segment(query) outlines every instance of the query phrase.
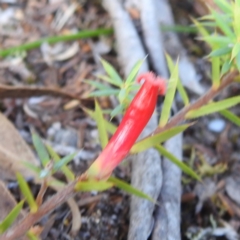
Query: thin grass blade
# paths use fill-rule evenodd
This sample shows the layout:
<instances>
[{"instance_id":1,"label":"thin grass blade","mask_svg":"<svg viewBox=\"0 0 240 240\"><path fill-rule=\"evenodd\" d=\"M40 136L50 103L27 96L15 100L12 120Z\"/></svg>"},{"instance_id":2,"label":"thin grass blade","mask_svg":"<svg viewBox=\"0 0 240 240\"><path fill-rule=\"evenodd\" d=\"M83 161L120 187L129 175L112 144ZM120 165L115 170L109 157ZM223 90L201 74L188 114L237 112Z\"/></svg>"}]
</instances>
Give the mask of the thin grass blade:
<instances>
[{"instance_id":1,"label":"thin grass blade","mask_svg":"<svg viewBox=\"0 0 240 240\"><path fill-rule=\"evenodd\" d=\"M23 195L28 203L28 204L30 208L30 212L33 213L37 212L38 208L38 206L36 202L28 185L25 179L24 178L20 173L16 173L16 177L20 188Z\"/></svg>"},{"instance_id":2,"label":"thin grass blade","mask_svg":"<svg viewBox=\"0 0 240 240\"><path fill-rule=\"evenodd\" d=\"M179 79L181 78L178 78L177 85L177 89L182 99L185 106L189 104L189 99L186 91L182 84L181 80ZM173 72L174 70L174 64L171 58L168 54L166 54L167 64L168 62L168 67L170 70L170 72Z\"/></svg>"},{"instance_id":3,"label":"thin grass blade","mask_svg":"<svg viewBox=\"0 0 240 240\"><path fill-rule=\"evenodd\" d=\"M161 127L165 126L167 123L170 116L171 108L173 103L176 90L177 84L179 78L178 69L178 61L171 73L171 77L170 77L168 86L167 93L166 93L162 109L161 114L159 125Z\"/></svg>"},{"instance_id":4,"label":"thin grass blade","mask_svg":"<svg viewBox=\"0 0 240 240\"><path fill-rule=\"evenodd\" d=\"M121 85L122 87L123 81L117 72L113 67L113 66L103 59L101 59L101 62L106 72L111 79L116 85L120 87Z\"/></svg>"},{"instance_id":5,"label":"thin grass blade","mask_svg":"<svg viewBox=\"0 0 240 240\"><path fill-rule=\"evenodd\" d=\"M63 165L61 168L61 170L64 174L68 180L69 181L73 181L75 179L75 175L74 174L68 167L69 166ZM57 163L61 160L60 156L56 153L50 145L46 145L46 147L51 157L55 163Z\"/></svg>"},{"instance_id":6,"label":"thin grass blade","mask_svg":"<svg viewBox=\"0 0 240 240\"><path fill-rule=\"evenodd\" d=\"M129 184L117 178L115 178L111 176L107 181L112 183L117 187L125 191L126 192L136 196L150 201L154 203L155 205L156 203L156 201L149 196L143 192L135 188Z\"/></svg>"},{"instance_id":7,"label":"thin grass blade","mask_svg":"<svg viewBox=\"0 0 240 240\"><path fill-rule=\"evenodd\" d=\"M96 181L91 180L84 182L80 182L76 183L76 184L74 188L77 191L81 191L85 192L92 191L104 191L114 186L115 185L111 182L105 181Z\"/></svg>"},{"instance_id":8,"label":"thin grass blade","mask_svg":"<svg viewBox=\"0 0 240 240\"><path fill-rule=\"evenodd\" d=\"M33 144L37 152L39 158L41 162L44 167L49 163L50 159L50 158L45 146L44 145L40 137L35 132L34 134L33 132L32 137Z\"/></svg>"},{"instance_id":9,"label":"thin grass blade","mask_svg":"<svg viewBox=\"0 0 240 240\"><path fill-rule=\"evenodd\" d=\"M23 208L24 200L23 200L19 202L11 211L4 219L0 224L0 234L4 233L7 229L11 226L18 216L22 208Z\"/></svg>"},{"instance_id":10,"label":"thin grass blade","mask_svg":"<svg viewBox=\"0 0 240 240\"><path fill-rule=\"evenodd\" d=\"M230 121L236 125L240 127L240 119L239 117L228 110L223 110L219 112L220 114Z\"/></svg>"},{"instance_id":11,"label":"thin grass blade","mask_svg":"<svg viewBox=\"0 0 240 240\"><path fill-rule=\"evenodd\" d=\"M221 101L210 103L207 105L200 108L201 109L193 110L191 111L186 114L186 119L190 119L200 117L206 115L224 110L232 107L240 103L240 96L236 96L238 97L234 97L226 99Z\"/></svg>"},{"instance_id":12,"label":"thin grass blade","mask_svg":"<svg viewBox=\"0 0 240 240\"><path fill-rule=\"evenodd\" d=\"M97 123L98 132L101 146L103 150L106 145L107 145L108 141L108 136L105 123L104 124L104 119L102 111L100 107L100 106L96 100L95 103L95 109L97 121L96 123Z\"/></svg>"},{"instance_id":13,"label":"thin grass blade","mask_svg":"<svg viewBox=\"0 0 240 240\"><path fill-rule=\"evenodd\" d=\"M159 145L155 146L155 149L158 150L159 153L167 158L172 162L178 166L182 171L190 176L195 179L199 181L201 181L201 179L199 175L189 167L181 161L178 159L172 154L166 150L163 146Z\"/></svg>"},{"instance_id":14,"label":"thin grass blade","mask_svg":"<svg viewBox=\"0 0 240 240\"><path fill-rule=\"evenodd\" d=\"M135 154L146 150L149 148L154 147L159 144L182 132L190 126L193 124L185 124L183 125L174 127L170 129L157 134L153 136L151 136L136 143L134 145L131 149L130 153Z\"/></svg>"}]
</instances>

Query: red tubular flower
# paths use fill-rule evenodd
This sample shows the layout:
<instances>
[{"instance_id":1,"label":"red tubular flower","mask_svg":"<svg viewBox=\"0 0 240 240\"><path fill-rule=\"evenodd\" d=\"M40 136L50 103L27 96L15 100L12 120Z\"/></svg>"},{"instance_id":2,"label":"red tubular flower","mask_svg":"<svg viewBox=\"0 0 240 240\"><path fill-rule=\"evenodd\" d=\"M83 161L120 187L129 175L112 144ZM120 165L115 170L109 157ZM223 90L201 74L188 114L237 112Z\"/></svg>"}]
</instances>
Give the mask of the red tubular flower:
<instances>
[{"instance_id":1,"label":"red tubular flower","mask_svg":"<svg viewBox=\"0 0 240 240\"><path fill-rule=\"evenodd\" d=\"M127 110L118 128L103 151L90 167L84 175L88 178L103 179L107 179L111 174L114 169L127 155L135 142L148 122L152 115L154 111L156 104L158 94L163 95L166 90L166 81L159 77L157 77L151 72L142 74L138 77L137 82L145 80L143 84L132 101Z\"/></svg>"}]
</instances>

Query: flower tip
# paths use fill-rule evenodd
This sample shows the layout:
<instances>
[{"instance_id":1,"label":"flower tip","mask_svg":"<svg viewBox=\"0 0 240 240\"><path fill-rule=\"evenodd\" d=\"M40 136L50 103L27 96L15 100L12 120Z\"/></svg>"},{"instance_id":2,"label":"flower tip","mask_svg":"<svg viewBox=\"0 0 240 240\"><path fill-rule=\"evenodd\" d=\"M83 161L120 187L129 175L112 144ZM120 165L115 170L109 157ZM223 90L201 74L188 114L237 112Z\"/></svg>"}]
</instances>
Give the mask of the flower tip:
<instances>
[{"instance_id":1,"label":"flower tip","mask_svg":"<svg viewBox=\"0 0 240 240\"><path fill-rule=\"evenodd\" d=\"M143 82L141 81L146 81L150 82L154 85L157 85L159 88L159 95L164 95L166 91L166 86L167 81L164 79L155 75L153 72L149 72L141 74L140 74L137 79L136 81L139 83Z\"/></svg>"},{"instance_id":2,"label":"flower tip","mask_svg":"<svg viewBox=\"0 0 240 240\"><path fill-rule=\"evenodd\" d=\"M164 79L160 77L157 77L156 80L157 83L159 88L159 95L164 95L166 93L167 85L167 81Z\"/></svg>"},{"instance_id":3,"label":"flower tip","mask_svg":"<svg viewBox=\"0 0 240 240\"><path fill-rule=\"evenodd\" d=\"M155 81L156 77L156 75L152 72L146 72L148 73L143 73L138 76L137 81L139 83L141 83L141 81Z\"/></svg>"}]
</instances>

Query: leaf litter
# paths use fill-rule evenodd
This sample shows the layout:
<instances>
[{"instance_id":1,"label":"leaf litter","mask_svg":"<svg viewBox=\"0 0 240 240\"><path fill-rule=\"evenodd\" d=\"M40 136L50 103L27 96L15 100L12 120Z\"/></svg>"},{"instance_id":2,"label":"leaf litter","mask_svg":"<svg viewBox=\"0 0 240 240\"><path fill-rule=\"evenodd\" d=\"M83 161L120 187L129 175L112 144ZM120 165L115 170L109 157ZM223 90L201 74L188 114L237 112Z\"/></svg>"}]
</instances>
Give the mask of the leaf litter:
<instances>
[{"instance_id":1,"label":"leaf litter","mask_svg":"<svg viewBox=\"0 0 240 240\"><path fill-rule=\"evenodd\" d=\"M93 100L86 100L86 96L91 90L89 85L84 83L84 79L96 79L96 72L103 72L97 59L100 55L116 65L116 55L112 36L89 39L80 39L73 42L59 43L52 45L44 44L39 48L23 53L18 53L0 60L0 73L1 111L9 120L0 114L0 128L1 136L0 146L1 178L9 188L15 199L20 200L20 195L14 180L14 173L18 168L27 179L32 176L28 169L20 167L20 161L24 159L38 165L37 160L31 149L32 145L30 134L30 129L34 129L45 139L49 142L61 156L78 150L77 158L69 165L77 175L84 171L101 151L99 143L96 139L96 125L80 108L79 103L93 109L94 104ZM227 163L227 170L222 173L216 172L209 176L209 171L202 171L206 176L205 185L191 181L184 175L183 180L183 196L191 196L187 201L182 203L182 239L193 239L187 236L199 235L197 239L234 239L240 228L240 195L236 189L239 184L239 180L235 173L240 169L240 159L237 153L240 146L240 130L231 124L225 136L216 131L210 132L207 129L211 120L222 118L217 114L206 118L200 119L197 124L185 132L184 142L186 149L184 153L184 159L189 162L193 158L193 167L197 170L201 166L211 166L213 170L223 162ZM70 4L68 0L54 1L28 1L6 0L0 2L0 48L6 48L37 40L44 37L69 33L73 33L80 29L109 28L109 17L97 1L79 1ZM75 199L82 215L81 224L81 229L76 232L71 232L72 218L71 213L67 204L61 206L41 221L43 227L43 239L69 239L72 233L75 239L127 239L129 206L129 196L121 191L114 188L101 195L95 192L78 194ZM191 57L198 69L204 84L208 84L206 74L209 68L206 63L199 63L198 56L194 50L190 50ZM117 176L129 182L130 176L128 166L121 166L114 171ZM196 50L195 43L189 35L181 34L181 39L184 45ZM111 101L104 99L100 99L100 104L104 109L113 107ZM191 7L199 14L203 14L201 9L200 0ZM182 6L176 5L180 12L184 12L183 7L190 7L188 1L183 1ZM231 96L231 92L240 93L240 89L236 87L224 93ZM38 192L38 187L30 181L31 188L34 193ZM52 194L54 190L48 189L47 198ZM137 13L132 11L133 18L138 19ZM186 21L181 13L177 18ZM239 109L232 110L239 115ZM226 142L229 148L224 148ZM201 148L195 146L200 143ZM60 173L59 178L63 179ZM196 155L191 154L195 151Z\"/></svg>"}]
</instances>

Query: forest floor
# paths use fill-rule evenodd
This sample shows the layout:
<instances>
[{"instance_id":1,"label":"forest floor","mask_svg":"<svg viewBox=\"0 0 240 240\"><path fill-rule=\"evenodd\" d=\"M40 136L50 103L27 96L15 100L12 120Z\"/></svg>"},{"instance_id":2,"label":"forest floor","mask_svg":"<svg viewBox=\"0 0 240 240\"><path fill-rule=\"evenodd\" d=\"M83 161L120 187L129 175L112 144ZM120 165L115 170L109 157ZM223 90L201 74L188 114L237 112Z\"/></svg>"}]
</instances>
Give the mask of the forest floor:
<instances>
[{"instance_id":1,"label":"forest floor","mask_svg":"<svg viewBox=\"0 0 240 240\"><path fill-rule=\"evenodd\" d=\"M61 157L74 152L78 153L69 166L76 175L81 174L100 153L101 148L97 138L98 134L96 124L80 107L79 102L85 107L94 109L94 99L87 97L94 88L86 83L86 79L98 80L96 75L105 73L99 60L99 56L110 62L123 75L118 62L114 34L106 34L97 36L52 44L44 43L34 49L20 53L18 52L0 59L0 110L13 124L16 130L33 150L31 134L32 129L48 142ZM240 145L240 129L229 122L219 115L215 114L198 120L196 124L184 133L183 160L201 175L205 184L199 183L184 174L182 178L182 189L181 223L182 239L234 239L229 235L240 232L240 157L239 153ZM98 1L74 1L66 0L46 1L34 1L14 0L12 1L0 1L0 48L5 49L41 39L50 36L72 34L80 30L90 30L106 28L112 28L111 19ZM62 205L41 220L41 238L48 240L60 239L93 240L120 240L127 239L129 220L129 208L130 198L128 194L116 188L101 193L93 192L79 193L74 197L81 215L81 229L76 233L71 232L72 216L67 204ZM197 70L201 84L207 88L210 84L210 65L204 57L209 49L196 39L196 33L180 32L178 34L190 58ZM188 26L191 22L189 12L196 17L205 14L204 9L199 5L190 1L171 1L173 11L176 17L176 24ZM17 201L22 197L11 172L7 174L7 169L2 169L0 178L5 184ZM114 174L125 181L130 182L130 168L126 163L116 169ZM109 109L114 107L112 101L107 97L100 97L99 102L102 109ZM223 92L220 97L239 94L240 88L234 85L229 89ZM32 192L36 194L40 187L30 181ZM11 137L11 129L6 128L0 131ZM53 190L49 189L46 194L46 199L53 194ZM65 180L63 174L56 174L57 179ZM189 92L192 101L196 99L194 93ZM218 232L214 233L215 226L218 226ZM235 113L240 114L239 109L235 108ZM11 91L6 86L14 87ZM182 106L181 102L177 101L178 106ZM0 121L0 128L4 125ZM112 120L117 124L117 119ZM3 146L9 145L5 142Z\"/></svg>"}]
</instances>

